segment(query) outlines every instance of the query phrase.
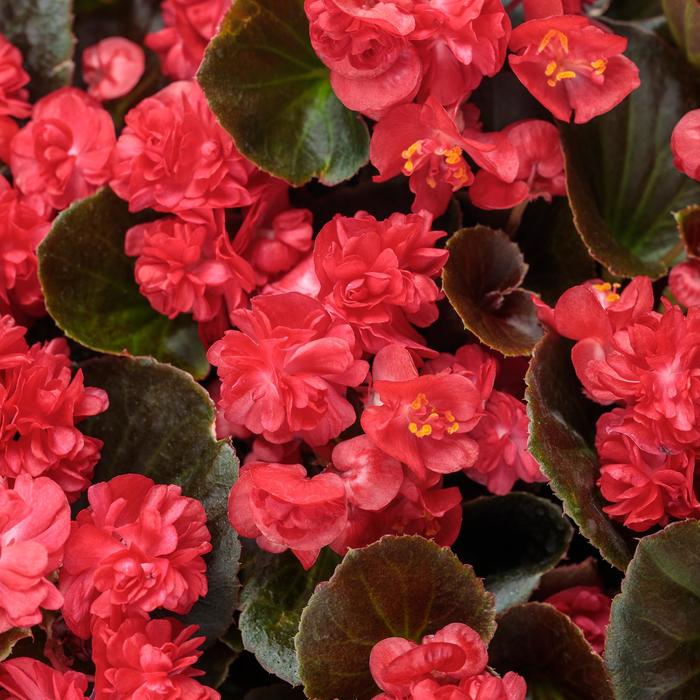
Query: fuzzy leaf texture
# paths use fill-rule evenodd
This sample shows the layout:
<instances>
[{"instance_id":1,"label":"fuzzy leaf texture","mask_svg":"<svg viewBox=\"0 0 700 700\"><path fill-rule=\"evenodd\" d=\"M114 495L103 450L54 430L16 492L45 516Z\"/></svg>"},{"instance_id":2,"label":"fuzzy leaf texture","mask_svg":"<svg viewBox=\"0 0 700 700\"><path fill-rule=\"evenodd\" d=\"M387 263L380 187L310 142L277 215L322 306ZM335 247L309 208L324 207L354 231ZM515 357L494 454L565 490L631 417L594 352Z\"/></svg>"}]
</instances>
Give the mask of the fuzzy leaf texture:
<instances>
[{"instance_id":1,"label":"fuzzy leaf texture","mask_svg":"<svg viewBox=\"0 0 700 700\"><path fill-rule=\"evenodd\" d=\"M678 53L667 46L656 34L631 24L611 23L612 30L628 38L629 45L625 55L639 66L641 86L617 108L585 125L562 126L562 139L565 153L568 191L576 227L593 257L615 274L623 276L646 275L655 278L661 277L683 252L672 213L700 200L700 185L676 170L668 144L672 131L683 115L700 104L697 77Z\"/></svg>"},{"instance_id":2,"label":"fuzzy leaf texture","mask_svg":"<svg viewBox=\"0 0 700 700\"><path fill-rule=\"evenodd\" d=\"M119 199L107 188L74 204L57 217L50 232L39 248L39 274L48 311L58 325L67 335L85 346L97 351L116 354L149 355L182 368L201 379L207 375L209 368L195 323L190 317L183 315L171 320L155 311L139 290L134 277L134 261L124 253L124 239L127 229L144 219L129 214L127 204Z\"/></svg>"},{"instance_id":3,"label":"fuzzy leaf texture","mask_svg":"<svg viewBox=\"0 0 700 700\"><path fill-rule=\"evenodd\" d=\"M312 49L302 0L238 0L225 17L218 34L210 43L197 77L218 120L232 135L240 152L265 171L282 178L294 185L302 185L316 176L329 186L351 178L367 161L369 153L369 136L365 121L342 105L332 92L327 71Z\"/></svg>"},{"instance_id":4,"label":"fuzzy leaf texture","mask_svg":"<svg viewBox=\"0 0 700 700\"><path fill-rule=\"evenodd\" d=\"M142 473L158 483L181 485L184 494L202 501L207 513L207 525L211 533L213 550L206 558L209 589L207 596L198 602L186 617L189 623L199 624L210 642L224 634L231 624L238 594L236 576L240 554L240 544L228 521L227 498L238 472L238 461L228 441L216 441L214 434L214 407L207 393L185 372L146 358L114 358L106 357L88 361L83 366L87 385L103 388L109 394L110 404L108 411L83 422L85 432L104 441L101 460L96 469L95 481L108 480L124 472Z\"/></svg>"},{"instance_id":5,"label":"fuzzy leaf texture","mask_svg":"<svg viewBox=\"0 0 700 700\"><path fill-rule=\"evenodd\" d=\"M462 622L473 628L488 642L494 631L493 596L486 591L470 566L463 565L450 550L418 536L387 537L367 547L349 552L328 583L319 587L312 596L302 615L296 646L299 659L299 672L307 697L317 700L368 700L378 692L369 670L369 655L374 644L384 638L398 636L417 641L453 622Z\"/></svg>"}]
</instances>

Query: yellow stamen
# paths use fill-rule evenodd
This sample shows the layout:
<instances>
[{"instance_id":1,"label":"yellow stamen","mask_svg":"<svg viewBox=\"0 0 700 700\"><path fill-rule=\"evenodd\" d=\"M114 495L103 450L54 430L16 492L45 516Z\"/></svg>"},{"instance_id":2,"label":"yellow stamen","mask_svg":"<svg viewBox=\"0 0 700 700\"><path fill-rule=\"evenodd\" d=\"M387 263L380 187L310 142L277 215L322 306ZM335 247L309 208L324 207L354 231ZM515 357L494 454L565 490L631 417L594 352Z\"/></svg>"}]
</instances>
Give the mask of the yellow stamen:
<instances>
[{"instance_id":1,"label":"yellow stamen","mask_svg":"<svg viewBox=\"0 0 700 700\"><path fill-rule=\"evenodd\" d=\"M415 422L411 422L408 426L409 432L413 433L411 434L416 434L418 431L418 427L416 423Z\"/></svg>"},{"instance_id":2,"label":"yellow stamen","mask_svg":"<svg viewBox=\"0 0 700 700\"><path fill-rule=\"evenodd\" d=\"M547 65L545 72L545 75L548 77L552 75L557 69L557 64L554 60Z\"/></svg>"},{"instance_id":3,"label":"yellow stamen","mask_svg":"<svg viewBox=\"0 0 700 700\"><path fill-rule=\"evenodd\" d=\"M432 426L428 424L425 424L414 434L419 438L430 436L432 432Z\"/></svg>"},{"instance_id":4,"label":"yellow stamen","mask_svg":"<svg viewBox=\"0 0 700 700\"><path fill-rule=\"evenodd\" d=\"M606 296L606 300L611 303L615 302L620 300L620 295L616 293L612 292Z\"/></svg>"},{"instance_id":5,"label":"yellow stamen","mask_svg":"<svg viewBox=\"0 0 700 700\"><path fill-rule=\"evenodd\" d=\"M446 150L444 154L445 162L449 165L453 165L457 164L460 160L462 153L462 149L456 146L452 148L447 150Z\"/></svg>"},{"instance_id":6,"label":"yellow stamen","mask_svg":"<svg viewBox=\"0 0 700 700\"><path fill-rule=\"evenodd\" d=\"M422 145L420 141L416 141L401 153L402 158L406 159L410 159L416 153L420 154L422 149Z\"/></svg>"},{"instance_id":7,"label":"yellow stamen","mask_svg":"<svg viewBox=\"0 0 700 700\"><path fill-rule=\"evenodd\" d=\"M448 434L453 434L458 431L460 427L459 423L455 422L453 422L447 429Z\"/></svg>"},{"instance_id":8,"label":"yellow stamen","mask_svg":"<svg viewBox=\"0 0 700 700\"><path fill-rule=\"evenodd\" d=\"M538 48L537 54L542 53L552 40L556 38L558 39L564 52L568 54L569 50L568 36L556 29L550 29L543 38Z\"/></svg>"},{"instance_id":9,"label":"yellow stamen","mask_svg":"<svg viewBox=\"0 0 700 700\"><path fill-rule=\"evenodd\" d=\"M448 410L444 412L445 419L448 421L453 422L455 421L455 417L452 412Z\"/></svg>"},{"instance_id":10,"label":"yellow stamen","mask_svg":"<svg viewBox=\"0 0 700 700\"><path fill-rule=\"evenodd\" d=\"M423 393L419 393L411 404L411 408L414 410L419 410L423 406L427 404L427 396Z\"/></svg>"},{"instance_id":11,"label":"yellow stamen","mask_svg":"<svg viewBox=\"0 0 700 700\"><path fill-rule=\"evenodd\" d=\"M437 183L435 179L431 176L430 176L426 178L426 181L429 187L433 189L437 187Z\"/></svg>"},{"instance_id":12,"label":"yellow stamen","mask_svg":"<svg viewBox=\"0 0 700 700\"><path fill-rule=\"evenodd\" d=\"M595 61L591 62L591 66L594 70L595 74L600 76L604 73L607 67L607 61L602 58Z\"/></svg>"},{"instance_id":13,"label":"yellow stamen","mask_svg":"<svg viewBox=\"0 0 700 700\"><path fill-rule=\"evenodd\" d=\"M412 173L414 169L414 163L410 160L406 160L403 167L404 170L409 173Z\"/></svg>"},{"instance_id":14,"label":"yellow stamen","mask_svg":"<svg viewBox=\"0 0 700 700\"><path fill-rule=\"evenodd\" d=\"M577 75L574 71L568 70L564 70L556 73L554 78L547 81L548 85L551 87L555 87L561 80L572 79L577 77Z\"/></svg>"}]
</instances>

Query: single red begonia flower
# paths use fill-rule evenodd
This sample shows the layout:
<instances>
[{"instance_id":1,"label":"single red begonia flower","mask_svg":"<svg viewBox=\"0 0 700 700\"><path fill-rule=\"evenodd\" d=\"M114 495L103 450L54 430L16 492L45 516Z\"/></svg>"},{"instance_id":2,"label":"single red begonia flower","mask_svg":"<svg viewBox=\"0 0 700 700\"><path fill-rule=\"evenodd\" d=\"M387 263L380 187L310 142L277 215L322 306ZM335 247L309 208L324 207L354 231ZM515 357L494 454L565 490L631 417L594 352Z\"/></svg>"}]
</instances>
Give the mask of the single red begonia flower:
<instances>
[{"instance_id":1,"label":"single red begonia flower","mask_svg":"<svg viewBox=\"0 0 700 700\"><path fill-rule=\"evenodd\" d=\"M679 122L674 129L671 140L671 146L674 157L674 163L679 170L695 180L700 180L700 108L686 114Z\"/></svg>"},{"instance_id":2,"label":"single red begonia flower","mask_svg":"<svg viewBox=\"0 0 700 700\"><path fill-rule=\"evenodd\" d=\"M609 622L612 599L597 586L576 586L560 591L543 601L550 604L566 615L583 631L584 635L595 651L602 655L605 643L606 630Z\"/></svg>"},{"instance_id":3,"label":"single red begonia flower","mask_svg":"<svg viewBox=\"0 0 700 700\"><path fill-rule=\"evenodd\" d=\"M343 481L337 474L325 473L309 478L304 467L299 464L287 464L256 462L247 464L241 469L240 477L231 490L228 505L229 520L238 533L244 537L256 538L259 546L266 551L281 552L289 548L307 570L316 560L322 547L331 543L344 529L347 519L347 498Z\"/></svg>"},{"instance_id":4,"label":"single red begonia flower","mask_svg":"<svg viewBox=\"0 0 700 700\"><path fill-rule=\"evenodd\" d=\"M70 531L70 508L62 489L48 477L33 478L21 473L14 481L14 485L10 487L5 479L0 478L0 634L16 627L30 627L42 621L42 609L57 610L63 603L63 597L48 578L62 562L64 547Z\"/></svg>"},{"instance_id":5,"label":"single red begonia flower","mask_svg":"<svg viewBox=\"0 0 700 700\"><path fill-rule=\"evenodd\" d=\"M74 201L89 196L108 181L111 173L110 160L115 143L115 131L112 118L94 98L75 88L65 87L49 94L34 105L31 120L13 139L11 145L11 167L16 187L25 194L40 197L49 206L58 210L64 209Z\"/></svg>"},{"instance_id":6,"label":"single red begonia flower","mask_svg":"<svg viewBox=\"0 0 700 700\"><path fill-rule=\"evenodd\" d=\"M61 672L35 659L23 657L15 657L0 663L0 700L83 700L87 698L88 679L84 674L72 671Z\"/></svg>"},{"instance_id":7,"label":"single red begonia flower","mask_svg":"<svg viewBox=\"0 0 700 700\"><path fill-rule=\"evenodd\" d=\"M363 350L373 354L389 343L403 344L418 355L432 354L410 323L426 328L438 318L436 303L441 294L433 279L439 275L448 257L448 251L434 247L437 240L445 236L445 232L431 230L432 217L426 212L409 215L395 213L382 222L362 211L351 218L338 215L322 228L315 241L314 256L316 274L320 283L319 299L330 309L353 327Z\"/></svg>"},{"instance_id":8,"label":"single red begonia flower","mask_svg":"<svg viewBox=\"0 0 700 700\"><path fill-rule=\"evenodd\" d=\"M133 618L126 620L115 630L103 623L99 624L93 638L93 657L95 664L95 697L100 700L196 700L219 700L221 694L203 685L195 679L205 673L193 667L203 653L199 648L205 640L204 636L192 637L199 630L196 625L185 626L173 618L155 619Z\"/></svg>"},{"instance_id":9,"label":"single red begonia flower","mask_svg":"<svg viewBox=\"0 0 700 700\"><path fill-rule=\"evenodd\" d=\"M522 83L556 118L569 122L573 113L575 122L581 124L609 111L616 106L640 85L638 68L631 60L622 55L627 47L627 39L612 33L582 16L567 15L527 21L514 29L510 41L510 49L514 52L509 58L511 68Z\"/></svg>"},{"instance_id":10,"label":"single red begonia flower","mask_svg":"<svg viewBox=\"0 0 700 700\"><path fill-rule=\"evenodd\" d=\"M475 180L469 191L471 201L478 207L484 209L506 209L514 207L523 202L541 197L550 202L553 196L565 196L566 192L563 155L557 128L551 123L540 120L525 120L507 126L503 132L516 149L519 165L515 180L510 182L500 177L497 169L493 172L483 169L476 173Z\"/></svg>"},{"instance_id":11,"label":"single red begonia flower","mask_svg":"<svg viewBox=\"0 0 700 700\"><path fill-rule=\"evenodd\" d=\"M161 607L180 614L188 613L198 598L207 593L206 565L203 558L211 549L204 508L198 500L183 496L179 486L155 484L150 478L136 474L124 474L94 485L88 491L89 506L77 515L67 544L60 579L60 589L64 596L63 616L70 629L81 638L88 638L95 619L101 618L116 626L125 617L147 617L149 612Z\"/></svg>"},{"instance_id":12,"label":"single red begonia flower","mask_svg":"<svg viewBox=\"0 0 700 700\"><path fill-rule=\"evenodd\" d=\"M145 55L143 49L137 44L123 37L109 37L93 45L85 48L82 57L83 77L88 86L88 94L101 101L112 100L127 94L136 86L144 72L145 64Z\"/></svg>"},{"instance_id":13,"label":"single red begonia flower","mask_svg":"<svg viewBox=\"0 0 700 700\"><path fill-rule=\"evenodd\" d=\"M373 389L377 397L366 408L361 417L362 428L380 449L407 465L420 478L425 478L429 470L441 474L455 472L474 465L478 455L478 444L469 434L482 417L482 401L480 392L476 385L465 376L446 370L438 374L419 375L409 352L403 346L391 345L377 352L373 367Z\"/></svg>"},{"instance_id":14,"label":"single red begonia flower","mask_svg":"<svg viewBox=\"0 0 700 700\"><path fill-rule=\"evenodd\" d=\"M240 330L228 332L209 349L208 358L216 366L222 383L219 407L230 422L242 426L274 443L286 443L298 436L313 446L324 445L356 421L355 410L345 397L346 388L358 386L367 376L368 364L359 358L360 353L351 327L330 315L318 301L296 293L282 294L259 295L252 300L252 310L239 309L233 313L233 320Z\"/></svg>"}]
</instances>

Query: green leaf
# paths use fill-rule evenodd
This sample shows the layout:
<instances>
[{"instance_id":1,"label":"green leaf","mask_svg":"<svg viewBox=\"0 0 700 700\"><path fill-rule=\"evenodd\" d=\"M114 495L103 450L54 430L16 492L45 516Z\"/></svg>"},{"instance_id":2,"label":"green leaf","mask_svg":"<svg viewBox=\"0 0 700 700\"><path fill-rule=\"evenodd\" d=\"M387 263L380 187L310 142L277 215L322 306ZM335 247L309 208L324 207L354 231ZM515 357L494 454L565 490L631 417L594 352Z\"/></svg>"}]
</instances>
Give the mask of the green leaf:
<instances>
[{"instance_id":1,"label":"green leaf","mask_svg":"<svg viewBox=\"0 0 700 700\"><path fill-rule=\"evenodd\" d=\"M488 642L494 631L493 596L486 591L470 566L462 565L450 550L418 536L386 537L366 548L349 551L327 584L319 586L303 612L296 642L300 675L307 697L317 700L368 700L378 692L369 670L369 655L374 644L387 637L398 636L416 641L452 622L462 622L472 627Z\"/></svg>"},{"instance_id":2,"label":"green leaf","mask_svg":"<svg viewBox=\"0 0 700 700\"><path fill-rule=\"evenodd\" d=\"M507 356L530 354L542 334L530 293L520 288L528 268L517 245L508 239L505 233L482 226L458 230L447 242L450 256L443 272L443 288L450 302L461 318L465 327L487 345Z\"/></svg>"},{"instance_id":3,"label":"green leaf","mask_svg":"<svg viewBox=\"0 0 700 700\"><path fill-rule=\"evenodd\" d=\"M72 0L4 0L0 5L0 32L21 50L26 68L32 78L29 87L34 100L72 82L74 68L73 55L75 42L72 32Z\"/></svg>"},{"instance_id":4,"label":"green leaf","mask_svg":"<svg viewBox=\"0 0 700 700\"><path fill-rule=\"evenodd\" d=\"M90 197L75 203L56 218L48 235L39 247L39 275L48 311L59 327L67 336L96 351L116 354L149 355L187 370L197 378L205 378L209 369L195 322L188 316L182 315L172 320L156 312L139 290L134 278L134 261L124 253L124 239L127 229L145 219L129 214L126 203L119 199L107 188Z\"/></svg>"},{"instance_id":5,"label":"green leaf","mask_svg":"<svg viewBox=\"0 0 700 700\"><path fill-rule=\"evenodd\" d=\"M681 237L686 249L688 256L695 257L700 257L700 205L692 205L674 215L676 220Z\"/></svg>"},{"instance_id":6,"label":"green leaf","mask_svg":"<svg viewBox=\"0 0 700 700\"><path fill-rule=\"evenodd\" d=\"M513 605L527 601L537 586L542 575L554 567L566 553L573 535L573 528L563 516L560 508L549 501L526 493L514 492L504 496L483 497L464 503L463 519L459 537L453 548L460 560L473 566L478 577L485 578L485 587L495 595L496 612L500 613Z\"/></svg>"},{"instance_id":7,"label":"green leaf","mask_svg":"<svg viewBox=\"0 0 700 700\"><path fill-rule=\"evenodd\" d=\"M595 423L602 409L584 396L570 358L572 344L550 331L535 349L526 378L526 398L530 420L530 451L550 480L550 487L563 503L565 511L579 527L582 534L599 549L604 558L621 570L625 570L634 550L634 540L628 530L612 521L602 510L605 504L596 485L599 474L599 463L594 445Z\"/></svg>"},{"instance_id":8,"label":"green leaf","mask_svg":"<svg viewBox=\"0 0 700 700\"><path fill-rule=\"evenodd\" d=\"M293 685L300 684L294 638L298 631L301 614L317 584L329 580L341 558L326 547L310 571L304 571L297 559L291 553L273 554L259 551L246 567L240 607L241 611L239 622L244 647L254 654L263 668Z\"/></svg>"},{"instance_id":9,"label":"green leaf","mask_svg":"<svg viewBox=\"0 0 700 700\"><path fill-rule=\"evenodd\" d=\"M23 628L12 628L0 634L0 662L9 657L12 652L13 648L17 642L23 639L32 637L31 629L22 627Z\"/></svg>"},{"instance_id":10,"label":"green leaf","mask_svg":"<svg viewBox=\"0 0 700 700\"><path fill-rule=\"evenodd\" d=\"M683 175L674 167L670 144L671 132L683 115L699 103L698 87L685 62L655 34L630 24L610 23L612 30L630 39L626 54L640 69L641 86L618 107L584 125L562 125L562 139L565 153L568 191L576 227L593 257L607 267L611 273L622 276L647 275L658 279L679 258L682 250L672 213L700 200L700 184Z\"/></svg>"},{"instance_id":11,"label":"green leaf","mask_svg":"<svg viewBox=\"0 0 700 700\"><path fill-rule=\"evenodd\" d=\"M512 670L526 678L529 698L546 700L614 700L613 691L601 658L590 646L577 626L566 616L550 605L534 602L512 608L499 618L497 630L489 648L489 662L501 675Z\"/></svg>"},{"instance_id":12,"label":"green leaf","mask_svg":"<svg viewBox=\"0 0 700 700\"><path fill-rule=\"evenodd\" d=\"M239 150L259 167L295 185L301 185L316 176L329 186L349 179L368 161L369 137L366 124L360 117L344 107L332 92L327 71L311 47L302 0L238 0L227 14L217 35L209 45L197 77L217 118L233 137Z\"/></svg>"},{"instance_id":13,"label":"green leaf","mask_svg":"<svg viewBox=\"0 0 700 700\"><path fill-rule=\"evenodd\" d=\"M678 46L684 50L690 63L700 70L700 3L696 0L662 0L663 9L672 35Z\"/></svg>"},{"instance_id":14,"label":"green leaf","mask_svg":"<svg viewBox=\"0 0 700 700\"><path fill-rule=\"evenodd\" d=\"M628 569L620 595L614 599L606 644L606 662L612 677L617 700L697 700L700 693L700 521L688 521L670 525L660 532L643 538Z\"/></svg>"},{"instance_id":15,"label":"green leaf","mask_svg":"<svg viewBox=\"0 0 700 700\"><path fill-rule=\"evenodd\" d=\"M207 513L207 524L212 536L213 551L206 557L209 588L207 596L199 601L186 617L187 622L200 625L210 642L225 633L231 624L238 594L237 572L241 546L227 519L227 498L238 472L238 461L229 443L214 438L215 409L209 395L186 373L171 366L160 364L149 358L128 358L106 357L86 362L83 366L86 385L101 387L108 393L110 405L107 411L82 423L83 431L104 441L101 460L96 468L95 481L108 480L119 474L133 472L144 474L158 483L181 485L184 494L202 501Z\"/></svg>"}]
</instances>

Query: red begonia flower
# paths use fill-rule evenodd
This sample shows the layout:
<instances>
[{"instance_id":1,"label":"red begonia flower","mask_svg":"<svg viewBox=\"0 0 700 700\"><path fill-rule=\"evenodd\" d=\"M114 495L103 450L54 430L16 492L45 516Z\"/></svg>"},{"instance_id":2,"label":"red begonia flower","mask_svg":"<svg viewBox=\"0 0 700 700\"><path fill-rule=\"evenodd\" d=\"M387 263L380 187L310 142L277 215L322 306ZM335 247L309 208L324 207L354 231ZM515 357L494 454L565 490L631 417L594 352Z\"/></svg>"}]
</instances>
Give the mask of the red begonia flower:
<instances>
[{"instance_id":1,"label":"red begonia flower","mask_svg":"<svg viewBox=\"0 0 700 700\"><path fill-rule=\"evenodd\" d=\"M424 104L412 104L395 107L375 126L370 145L370 160L379 172L374 181L382 182L403 173L408 177L411 190L416 196L412 209L416 212L424 209L439 217L444 212L454 191L473 184L474 176L464 154L470 157L479 165L491 170L495 169L511 182L517 174L518 162L516 151L506 136L499 134L483 134L473 129L467 129L462 133L455 120L433 97Z\"/></svg>"},{"instance_id":2,"label":"red begonia flower","mask_svg":"<svg viewBox=\"0 0 700 700\"><path fill-rule=\"evenodd\" d=\"M126 620L115 630L103 623L99 624L93 638L93 657L95 664L95 697L101 700L219 700L221 694L203 685L195 678L205 673L193 667L203 653L199 648L204 640L204 636L192 637L199 630L196 625L186 626L173 618L155 619L134 618Z\"/></svg>"},{"instance_id":3,"label":"red begonia flower","mask_svg":"<svg viewBox=\"0 0 700 700\"><path fill-rule=\"evenodd\" d=\"M123 617L134 616L147 617L148 613L160 607L180 614L187 613L198 599L207 593L206 565L202 557L212 549L204 509L199 501L183 496L178 485L155 485L151 479L137 474L125 474L92 486L88 491L89 506L78 514L66 545L64 563L60 578L60 589L64 596L63 616L70 629L81 638L89 637L94 618L101 618L118 624Z\"/></svg>"},{"instance_id":4,"label":"red begonia flower","mask_svg":"<svg viewBox=\"0 0 700 700\"><path fill-rule=\"evenodd\" d=\"M28 101L29 93L25 86L29 83L30 77L23 68L23 60L21 52L0 33L0 116L10 116L22 119L28 117L31 112L31 107Z\"/></svg>"},{"instance_id":5,"label":"red begonia flower","mask_svg":"<svg viewBox=\"0 0 700 700\"><path fill-rule=\"evenodd\" d=\"M688 260L673 267L669 276L669 285L672 293L678 301L678 302L687 307L696 306L700 306L700 258L689 258Z\"/></svg>"},{"instance_id":6,"label":"red begonia flower","mask_svg":"<svg viewBox=\"0 0 700 700\"><path fill-rule=\"evenodd\" d=\"M289 464L296 464L301 462L301 453L299 441L295 440L282 444L277 444L271 443L261 437L257 437L252 440L251 450L245 458L243 463L260 462L278 463Z\"/></svg>"},{"instance_id":7,"label":"red begonia flower","mask_svg":"<svg viewBox=\"0 0 700 700\"><path fill-rule=\"evenodd\" d=\"M527 695L527 686L524 678L515 672L508 672L501 678L485 673L471 677L460 682L459 686L465 693L465 700L525 700Z\"/></svg>"},{"instance_id":8,"label":"red begonia flower","mask_svg":"<svg viewBox=\"0 0 700 700\"><path fill-rule=\"evenodd\" d=\"M389 343L400 343L420 355L431 353L410 323L426 328L438 318L436 301L442 296L433 279L439 275L448 257L448 251L434 247L437 240L445 236L445 232L431 230L432 217L426 212L409 215L396 213L381 222L363 211L351 218L338 215L322 229L315 240L314 255L316 274L320 283L319 299L330 309L352 326L365 352L374 353Z\"/></svg>"},{"instance_id":9,"label":"red begonia flower","mask_svg":"<svg viewBox=\"0 0 700 700\"><path fill-rule=\"evenodd\" d=\"M0 175L0 314L11 314L21 320L42 316L45 312L42 293L37 275L37 262L36 249L47 233L50 227L49 222L23 201L20 194Z\"/></svg>"},{"instance_id":10,"label":"red begonia flower","mask_svg":"<svg viewBox=\"0 0 700 700\"><path fill-rule=\"evenodd\" d=\"M15 627L30 627L42 621L41 609L56 610L64 603L62 596L48 578L62 562L65 543L70 531L70 508L62 489L50 479L45 477L34 479L23 473L14 480L14 486L10 488L5 480L0 479L0 634Z\"/></svg>"},{"instance_id":11,"label":"red begonia flower","mask_svg":"<svg viewBox=\"0 0 700 700\"><path fill-rule=\"evenodd\" d=\"M246 206L255 201L263 184L269 179L238 152L229 134L218 124L198 84L193 81L173 83L154 95L142 101L125 116L126 125L114 149L113 174L110 185L117 195L128 202L131 212L149 208L164 212L178 213L181 217L200 221L202 214L195 210Z\"/></svg>"},{"instance_id":12,"label":"red begonia flower","mask_svg":"<svg viewBox=\"0 0 700 700\"><path fill-rule=\"evenodd\" d=\"M361 435L340 443L333 449L332 455L333 473L337 473L343 480L349 503L363 510L378 511L388 505L398 494L404 479L401 463L377 448L367 436Z\"/></svg>"},{"instance_id":13,"label":"red begonia flower","mask_svg":"<svg viewBox=\"0 0 700 700\"><path fill-rule=\"evenodd\" d=\"M596 446L601 464L600 477L598 483L603 496L610 504L603 509L612 517L622 521L626 527L638 532L643 532L656 525L665 526L671 517L680 519L700 517L700 505L694 486L696 460L693 447L670 455L658 449L645 450L638 443L645 438L649 428L637 425L629 409L617 409L600 417L597 425Z\"/></svg>"},{"instance_id":14,"label":"red begonia flower","mask_svg":"<svg viewBox=\"0 0 700 700\"><path fill-rule=\"evenodd\" d=\"M378 447L405 464L420 478L425 478L427 470L442 474L458 471L475 463L478 455L478 445L469 435L481 418L481 395L476 385L465 376L447 370L438 374L419 375L408 351L403 346L391 345L377 352L373 367L374 387L379 402L366 408L361 417L362 428Z\"/></svg>"},{"instance_id":15,"label":"red begonia flower","mask_svg":"<svg viewBox=\"0 0 700 700\"><path fill-rule=\"evenodd\" d=\"M376 119L393 106L411 101L417 92L422 78L422 68L417 49L407 37L415 28L415 19L413 15L413 0L392 0L369 4L354 0L305 0L304 7L309 20L311 42L315 51L331 72L331 84L336 95L349 108Z\"/></svg>"},{"instance_id":16,"label":"red begonia flower","mask_svg":"<svg viewBox=\"0 0 700 700\"><path fill-rule=\"evenodd\" d=\"M66 87L51 93L34 104L31 120L14 138L11 144L11 167L17 188L23 193L40 197L53 209L64 209L74 201L89 196L110 178L110 160L115 143L115 131L111 116L90 96L76 88Z\"/></svg>"},{"instance_id":17,"label":"red begonia flower","mask_svg":"<svg viewBox=\"0 0 700 700\"><path fill-rule=\"evenodd\" d=\"M567 615L581 630L588 641L596 652L602 654L605 643L606 630L610 619L611 599L598 586L577 586L565 589L547 598L544 602L551 604L561 612Z\"/></svg>"},{"instance_id":18,"label":"red begonia flower","mask_svg":"<svg viewBox=\"0 0 700 700\"><path fill-rule=\"evenodd\" d=\"M583 14L585 6L593 4L596 0L523 0L526 20L530 20L559 15L570 15ZM520 0L511 4L511 6L518 4Z\"/></svg>"},{"instance_id":19,"label":"red begonia flower","mask_svg":"<svg viewBox=\"0 0 700 700\"><path fill-rule=\"evenodd\" d=\"M566 192L564 169L564 161L557 128L549 122L538 120L525 120L506 127L503 132L516 149L519 165L515 181L508 182L500 177L497 168L494 173L483 169L476 173L474 182L469 191L471 201L478 207L485 209L508 209L526 201L541 197L548 201L554 196L564 196Z\"/></svg>"},{"instance_id":20,"label":"red begonia flower","mask_svg":"<svg viewBox=\"0 0 700 700\"><path fill-rule=\"evenodd\" d=\"M346 388L358 386L366 377L368 364L360 359L352 327L332 317L317 300L295 293L256 296L253 300L251 310L240 309L233 313L233 320L240 330L228 332L209 349L208 358L217 367L222 384L219 406L227 419L274 443L286 443L298 436L313 446L324 445L356 421L355 411L345 397Z\"/></svg>"},{"instance_id":21,"label":"red begonia flower","mask_svg":"<svg viewBox=\"0 0 700 700\"><path fill-rule=\"evenodd\" d=\"M0 664L0 700L83 700L87 699L88 678L81 673L70 671L62 672L54 669L35 659L22 657L8 659Z\"/></svg>"},{"instance_id":22,"label":"red begonia flower","mask_svg":"<svg viewBox=\"0 0 700 700\"><path fill-rule=\"evenodd\" d=\"M471 479L486 486L489 491L497 495L503 495L511 491L515 482L519 480L529 483L547 481L538 464L527 449L529 435L528 420L524 403L513 396L499 391L493 391L485 409L485 414L471 433L479 447L479 457L472 467L465 469L465 473Z\"/></svg>"},{"instance_id":23,"label":"red begonia flower","mask_svg":"<svg viewBox=\"0 0 700 700\"><path fill-rule=\"evenodd\" d=\"M145 66L145 55L143 49L137 44L122 37L109 37L91 46L85 48L82 57L83 78L88 86L88 93L92 96L101 101L111 100L128 94L137 84L143 74Z\"/></svg>"},{"instance_id":24,"label":"red begonia flower","mask_svg":"<svg viewBox=\"0 0 700 700\"><path fill-rule=\"evenodd\" d=\"M533 20L523 23L513 31L509 48L514 52L509 58L511 68L522 83L556 118L568 122L574 112L574 121L580 124L609 111L616 106L640 85L639 73L636 65L622 54L627 47L627 39L604 29L583 16L568 15Z\"/></svg>"},{"instance_id":25,"label":"red begonia flower","mask_svg":"<svg viewBox=\"0 0 700 700\"><path fill-rule=\"evenodd\" d=\"M231 0L164 0L161 5L164 28L157 32L148 34L145 39L146 46L158 54L162 71L166 76L176 80L186 80L194 78L210 39L214 36L221 20L231 4Z\"/></svg>"},{"instance_id":26,"label":"red begonia flower","mask_svg":"<svg viewBox=\"0 0 700 700\"><path fill-rule=\"evenodd\" d=\"M686 114L679 122L674 129L671 140L671 146L674 157L674 163L679 170L695 180L700 180L700 108Z\"/></svg>"},{"instance_id":27,"label":"red begonia flower","mask_svg":"<svg viewBox=\"0 0 700 700\"><path fill-rule=\"evenodd\" d=\"M173 318L181 313L191 313L196 321L211 321L225 308L226 315L248 302L248 294L255 286L255 274L249 263L235 252L228 238L222 209L209 213L208 221L190 222L177 218L166 218L129 228L125 240L126 255L136 256L135 277L141 292L158 312Z\"/></svg>"},{"instance_id":28,"label":"red begonia flower","mask_svg":"<svg viewBox=\"0 0 700 700\"><path fill-rule=\"evenodd\" d=\"M344 482L337 474L325 473L309 478L304 467L298 464L286 464L257 462L246 464L241 470L239 479L234 485L229 496L228 511L230 522L242 537L256 538L260 547L268 551L281 552L290 548L306 570L313 565L322 547L331 543L345 527L347 516L347 501Z\"/></svg>"},{"instance_id":29,"label":"red begonia flower","mask_svg":"<svg viewBox=\"0 0 700 700\"><path fill-rule=\"evenodd\" d=\"M83 435L75 426L81 419L104 412L109 404L103 389L84 386L82 370L73 374L66 341L58 338L42 346L37 344L29 348L23 338L25 330L15 325L10 317L4 316L0 321L0 476L15 477L21 474L35 476L46 475L58 483L72 502L89 484L93 469L100 456L101 440Z\"/></svg>"},{"instance_id":30,"label":"red begonia flower","mask_svg":"<svg viewBox=\"0 0 700 700\"><path fill-rule=\"evenodd\" d=\"M19 127L16 121L10 117L0 116L0 162L7 164L9 164L11 159L11 144L12 140L19 130Z\"/></svg>"}]
</instances>

